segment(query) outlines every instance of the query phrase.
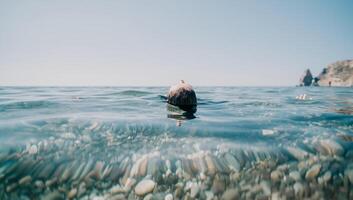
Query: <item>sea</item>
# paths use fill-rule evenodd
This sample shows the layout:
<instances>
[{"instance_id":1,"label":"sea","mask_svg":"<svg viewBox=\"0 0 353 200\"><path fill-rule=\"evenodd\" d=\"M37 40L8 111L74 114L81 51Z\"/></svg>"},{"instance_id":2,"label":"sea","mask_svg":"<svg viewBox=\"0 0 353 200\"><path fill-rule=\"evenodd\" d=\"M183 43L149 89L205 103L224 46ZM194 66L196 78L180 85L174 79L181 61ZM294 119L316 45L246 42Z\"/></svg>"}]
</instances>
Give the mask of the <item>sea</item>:
<instances>
[{"instance_id":1,"label":"sea","mask_svg":"<svg viewBox=\"0 0 353 200\"><path fill-rule=\"evenodd\" d=\"M167 200L182 199L353 199L353 88L321 87L194 87L198 103L196 113L188 113L165 102L169 87L0 87L0 199L163 199Z\"/></svg>"}]
</instances>

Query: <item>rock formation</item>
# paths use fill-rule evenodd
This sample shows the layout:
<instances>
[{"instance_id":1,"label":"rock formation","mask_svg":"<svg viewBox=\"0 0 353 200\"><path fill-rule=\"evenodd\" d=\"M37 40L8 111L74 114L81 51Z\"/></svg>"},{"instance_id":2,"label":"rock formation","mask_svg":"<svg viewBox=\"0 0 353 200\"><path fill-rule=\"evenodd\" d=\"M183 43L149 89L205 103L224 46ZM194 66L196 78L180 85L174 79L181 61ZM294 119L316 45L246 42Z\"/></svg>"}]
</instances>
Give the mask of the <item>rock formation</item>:
<instances>
[{"instance_id":1,"label":"rock formation","mask_svg":"<svg viewBox=\"0 0 353 200\"><path fill-rule=\"evenodd\" d=\"M324 68L317 78L319 79L318 82L319 86L333 86L348 87L352 87L353 85L353 60L345 60L343 61L339 61L331 64L326 67L328 68Z\"/></svg>"},{"instance_id":2,"label":"rock formation","mask_svg":"<svg viewBox=\"0 0 353 200\"><path fill-rule=\"evenodd\" d=\"M325 68L323 70L317 77L313 78L313 77L309 69L306 70L300 79L300 81L299 85L302 86L326 86L347 87L353 87L353 60L346 60L342 61L338 61L329 65Z\"/></svg>"},{"instance_id":3,"label":"rock formation","mask_svg":"<svg viewBox=\"0 0 353 200\"><path fill-rule=\"evenodd\" d=\"M309 69L307 69L304 73L300 79L300 86L311 86L313 78L313 77Z\"/></svg>"}]
</instances>

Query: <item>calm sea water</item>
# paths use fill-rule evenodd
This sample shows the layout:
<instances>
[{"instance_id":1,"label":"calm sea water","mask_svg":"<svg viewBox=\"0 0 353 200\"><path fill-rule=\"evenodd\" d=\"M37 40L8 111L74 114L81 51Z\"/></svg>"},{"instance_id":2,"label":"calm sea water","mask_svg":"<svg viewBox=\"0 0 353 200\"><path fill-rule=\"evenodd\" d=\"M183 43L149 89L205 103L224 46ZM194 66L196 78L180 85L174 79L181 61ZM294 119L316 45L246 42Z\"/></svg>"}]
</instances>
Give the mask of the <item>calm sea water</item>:
<instances>
[{"instance_id":1,"label":"calm sea water","mask_svg":"<svg viewBox=\"0 0 353 200\"><path fill-rule=\"evenodd\" d=\"M263 145L267 147L275 147L318 138L333 137L339 133L353 135L353 88L298 88L294 87L284 88L218 87L201 87L196 89L199 104L195 119L184 121L180 127L176 126L176 120L168 116L169 112L162 96L167 94L168 88L162 87L153 87L149 88L139 87L126 88L116 87L79 88L41 87L6 87L0 89L0 151L7 151L31 143L35 143L52 137L59 138L68 133L75 135L82 135L85 129L96 124L95 131L97 135L110 133L116 135L142 136L147 138L168 136L178 138L193 138L200 141L209 138L216 142L220 140L226 140L232 143L248 144L252 146ZM297 100L296 95L307 94L311 100Z\"/></svg>"},{"instance_id":2,"label":"calm sea water","mask_svg":"<svg viewBox=\"0 0 353 200\"><path fill-rule=\"evenodd\" d=\"M65 171L58 171L60 167L79 170L81 163L90 166L90 170L99 162L109 165L121 165L122 162L131 163L125 160L130 159L132 164L127 164L131 169L140 157L157 158L162 161L168 160L172 162L184 159L190 159L201 152L220 157L222 153L236 149L247 152L259 152L253 156L254 161L271 158L283 163L299 159L296 153L291 152L291 148L301 153L319 156L326 153L316 146L321 141L334 141L333 147L322 147L328 155L336 156L332 149L342 157L344 163L349 162L346 153L353 149L350 139L353 135L353 88L293 87L195 87L198 100L198 107L193 119L186 119L167 107L164 97L168 92L168 87L1 87L0 92L0 156L0 184L3 188L0 192L9 193L17 190L6 187L28 175L32 177L31 181L40 180L44 182ZM35 159L29 164L24 164L21 158L8 157L14 154ZM123 185L119 176L125 176L123 172L110 179L112 184L119 183ZM241 164L239 171L247 167L239 157L235 157ZM34 170L39 158L42 165L37 171ZM296 97L306 93L307 99L296 99ZM24 191L23 193L33 197L38 194ZM74 179L75 173L71 172L67 180ZM84 166L78 174L84 176ZM250 159L249 153L245 153L243 157ZM17 166L11 171L5 171L12 166ZM37 172L48 170L47 175ZM154 173L154 169L147 167L149 172ZM344 164L341 171L345 170L346 165ZM102 194L96 191L95 195ZM17 176L11 177L11 173Z\"/></svg>"}]
</instances>

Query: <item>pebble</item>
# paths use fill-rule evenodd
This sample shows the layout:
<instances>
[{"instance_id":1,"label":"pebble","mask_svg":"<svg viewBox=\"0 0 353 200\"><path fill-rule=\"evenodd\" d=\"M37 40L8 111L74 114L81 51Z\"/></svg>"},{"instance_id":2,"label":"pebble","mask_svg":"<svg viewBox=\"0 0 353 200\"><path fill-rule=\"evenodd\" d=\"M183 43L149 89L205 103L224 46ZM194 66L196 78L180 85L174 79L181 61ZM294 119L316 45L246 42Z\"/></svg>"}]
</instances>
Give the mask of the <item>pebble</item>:
<instances>
[{"instance_id":1,"label":"pebble","mask_svg":"<svg viewBox=\"0 0 353 200\"><path fill-rule=\"evenodd\" d=\"M300 182L296 182L293 186L294 191L296 196L300 198L301 197L303 196L304 192L304 187Z\"/></svg>"},{"instance_id":2,"label":"pebble","mask_svg":"<svg viewBox=\"0 0 353 200\"><path fill-rule=\"evenodd\" d=\"M142 196L148 193L152 192L156 184L153 180L150 180L146 179L148 180L143 180L138 183L135 188L135 193L140 196Z\"/></svg>"},{"instance_id":3,"label":"pebble","mask_svg":"<svg viewBox=\"0 0 353 200\"><path fill-rule=\"evenodd\" d=\"M271 180L275 182L277 182L281 180L283 176L283 173L281 171L277 170L273 171L272 170L270 177L271 175Z\"/></svg>"},{"instance_id":4,"label":"pebble","mask_svg":"<svg viewBox=\"0 0 353 200\"><path fill-rule=\"evenodd\" d=\"M324 181L327 182L331 180L332 174L330 171L326 171L322 178L323 178Z\"/></svg>"},{"instance_id":5,"label":"pebble","mask_svg":"<svg viewBox=\"0 0 353 200\"><path fill-rule=\"evenodd\" d=\"M225 160L227 161L228 165L228 167L232 170L239 172L241 168L240 164L231 154L227 153L225 155Z\"/></svg>"},{"instance_id":6,"label":"pebble","mask_svg":"<svg viewBox=\"0 0 353 200\"><path fill-rule=\"evenodd\" d=\"M67 199L71 199L75 198L75 197L77 193L77 188L74 188L70 190L67 196L69 198Z\"/></svg>"},{"instance_id":7,"label":"pebble","mask_svg":"<svg viewBox=\"0 0 353 200\"><path fill-rule=\"evenodd\" d=\"M190 192L190 197L192 198L196 198L200 190L200 189L198 184L193 182L191 185Z\"/></svg>"},{"instance_id":8,"label":"pebble","mask_svg":"<svg viewBox=\"0 0 353 200\"><path fill-rule=\"evenodd\" d=\"M139 167L139 171L138 175L143 176L146 174L147 170L148 161L147 158L144 158L141 162Z\"/></svg>"},{"instance_id":9,"label":"pebble","mask_svg":"<svg viewBox=\"0 0 353 200\"><path fill-rule=\"evenodd\" d=\"M50 187L57 182L57 179L56 178L52 178L52 179L46 181L45 184L46 187Z\"/></svg>"},{"instance_id":10,"label":"pebble","mask_svg":"<svg viewBox=\"0 0 353 200\"><path fill-rule=\"evenodd\" d=\"M126 199L125 195L121 194L116 194L118 195L115 195L109 198L109 200L126 200Z\"/></svg>"},{"instance_id":11,"label":"pebble","mask_svg":"<svg viewBox=\"0 0 353 200\"><path fill-rule=\"evenodd\" d=\"M125 183L125 188L126 190L130 190L132 186L136 183L136 180L133 178L128 178Z\"/></svg>"},{"instance_id":12,"label":"pebble","mask_svg":"<svg viewBox=\"0 0 353 200\"><path fill-rule=\"evenodd\" d=\"M205 160L207 167L209 175L210 174L215 174L216 172L216 167L213 161L211 156L207 155L205 156Z\"/></svg>"},{"instance_id":13,"label":"pebble","mask_svg":"<svg viewBox=\"0 0 353 200\"><path fill-rule=\"evenodd\" d=\"M263 192L266 196L270 196L271 194L271 188L270 183L266 181L262 181L260 184L262 188Z\"/></svg>"},{"instance_id":14,"label":"pebble","mask_svg":"<svg viewBox=\"0 0 353 200\"><path fill-rule=\"evenodd\" d=\"M308 157L309 154L305 151L304 150L292 147L288 147L286 148L289 153L290 154L295 158L298 160L302 160Z\"/></svg>"},{"instance_id":15,"label":"pebble","mask_svg":"<svg viewBox=\"0 0 353 200\"><path fill-rule=\"evenodd\" d=\"M218 194L223 192L225 189L225 185L224 181L220 180L219 178L215 177L212 185L212 190L214 194Z\"/></svg>"},{"instance_id":16,"label":"pebble","mask_svg":"<svg viewBox=\"0 0 353 200\"><path fill-rule=\"evenodd\" d=\"M19 181L19 185L21 185L21 186L29 184L32 180L32 177L28 175L29 176L26 176L20 179Z\"/></svg>"},{"instance_id":17,"label":"pebble","mask_svg":"<svg viewBox=\"0 0 353 200\"><path fill-rule=\"evenodd\" d=\"M298 181L301 179L301 176L299 172L297 171L293 171L289 173L289 178L290 176L293 180Z\"/></svg>"},{"instance_id":18,"label":"pebble","mask_svg":"<svg viewBox=\"0 0 353 200\"><path fill-rule=\"evenodd\" d=\"M126 192L126 189L121 187L120 185L115 185L117 186L112 187L110 191L112 195L113 194L124 193Z\"/></svg>"},{"instance_id":19,"label":"pebble","mask_svg":"<svg viewBox=\"0 0 353 200\"><path fill-rule=\"evenodd\" d=\"M6 188L6 192L11 192L17 187L17 183L15 183L8 185Z\"/></svg>"},{"instance_id":20,"label":"pebble","mask_svg":"<svg viewBox=\"0 0 353 200\"><path fill-rule=\"evenodd\" d=\"M312 166L306 173L305 178L308 180L312 180L316 178L316 177L319 173L321 168L321 164L316 164Z\"/></svg>"},{"instance_id":21,"label":"pebble","mask_svg":"<svg viewBox=\"0 0 353 200\"><path fill-rule=\"evenodd\" d=\"M166 195L164 199L165 200L173 200L173 195L169 193L169 194Z\"/></svg>"},{"instance_id":22,"label":"pebble","mask_svg":"<svg viewBox=\"0 0 353 200\"><path fill-rule=\"evenodd\" d=\"M320 152L322 153L327 155L327 154L332 156L336 155L338 156L342 156L344 154L344 150L342 146L338 143L332 140L322 140L321 142L320 140L320 145L323 149L324 151Z\"/></svg>"},{"instance_id":23,"label":"pebble","mask_svg":"<svg viewBox=\"0 0 353 200\"><path fill-rule=\"evenodd\" d=\"M225 191L222 196L222 200L235 200L239 198L239 191L235 189L229 189ZM210 199L214 198L213 197L213 193L212 196ZM207 194L206 192L206 195L208 198Z\"/></svg>"},{"instance_id":24,"label":"pebble","mask_svg":"<svg viewBox=\"0 0 353 200\"><path fill-rule=\"evenodd\" d=\"M175 191L174 192L174 196L178 199L182 197L183 191L181 187L176 187Z\"/></svg>"},{"instance_id":25,"label":"pebble","mask_svg":"<svg viewBox=\"0 0 353 200\"><path fill-rule=\"evenodd\" d=\"M43 189L45 187L45 183L44 185L43 181L38 180L36 181L35 181L34 185L38 188Z\"/></svg>"},{"instance_id":26,"label":"pebble","mask_svg":"<svg viewBox=\"0 0 353 200\"><path fill-rule=\"evenodd\" d=\"M150 193L151 194L147 194L143 199L144 200L152 200L153 199L153 195Z\"/></svg>"},{"instance_id":27,"label":"pebble","mask_svg":"<svg viewBox=\"0 0 353 200\"><path fill-rule=\"evenodd\" d=\"M86 186L85 182L82 182L79 186L77 194L78 197L82 196L86 191Z\"/></svg>"},{"instance_id":28,"label":"pebble","mask_svg":"<svg viewBox=\"0 0 353 200\"><path fill-rule=\"evenodd\" d=\"M53 192L48 193L41 198L39 199L48 200L64 200L63 196L57 191L53 191Z\"/></svg>"}]
</instances>

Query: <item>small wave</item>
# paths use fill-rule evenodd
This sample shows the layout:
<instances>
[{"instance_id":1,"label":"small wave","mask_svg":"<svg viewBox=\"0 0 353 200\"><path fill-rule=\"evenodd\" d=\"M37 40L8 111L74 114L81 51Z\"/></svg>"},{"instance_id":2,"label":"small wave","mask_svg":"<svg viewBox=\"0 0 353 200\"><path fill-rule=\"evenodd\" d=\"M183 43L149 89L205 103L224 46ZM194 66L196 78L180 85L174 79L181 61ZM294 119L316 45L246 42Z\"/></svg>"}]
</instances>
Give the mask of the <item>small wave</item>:
<instances>
[{"instance_id":1,"label":"small wave","mask_svg":"<svg viewBox=\"0 0 353 200\"><path fill-rule=\"evenodd\" d=\"M46 108L50 106L55 104L55 103L48 101L23 101L19 102L16 102L4 104L0 105L0 111L14 110L23 109L31 109L42 108Z\"/></svg>"},{"instance_id":2,"label":"small wave","mask_svg":"<svg viewBox=\"0 0 353 200\"><path fill-rule=\"evenodd\" d=\"M215 101L208 99L198 99L198 105L211 105L224 104L230 102L228 101Z\"/></svg>"},{"instance_id":3,"label":"small wave","mask_svg":"<svg viewBox=\"0 0 353 200\"><path fill-rule=\"evenodd\" d=\"M137 90L125 90L123 91L115 92L106 94L104 94L108 96L115 95L130 96L140 97L143 96L148 95L153 93L145 91Z\"/></svg>"},{"instance_id":4,"label":"small wave","mask_svg":"<svg viewBox=\"0 0 353 200\"><path fill-rule=\"evenodd\" d=\"M261 106L272 107L282 107L282 105L277 103L271 102L255 101L251 102L247 102L239 104L237 105L242 106L253 106L257 107Z\"/></svg>"}]
</instances>

